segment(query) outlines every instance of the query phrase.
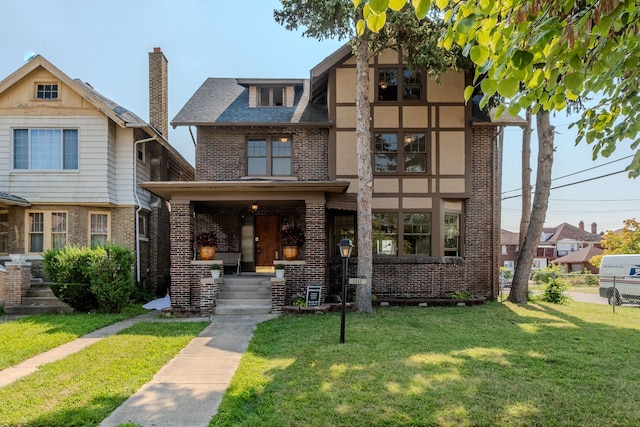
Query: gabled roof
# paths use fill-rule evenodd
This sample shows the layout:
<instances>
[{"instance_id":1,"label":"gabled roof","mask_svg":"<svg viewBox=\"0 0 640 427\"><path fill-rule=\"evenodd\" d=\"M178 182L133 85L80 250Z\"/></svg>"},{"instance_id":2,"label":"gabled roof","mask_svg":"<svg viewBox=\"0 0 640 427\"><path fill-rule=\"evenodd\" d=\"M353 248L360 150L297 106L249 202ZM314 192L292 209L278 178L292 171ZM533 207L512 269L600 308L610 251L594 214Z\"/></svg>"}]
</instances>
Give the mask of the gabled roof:
<instances>
[{"instance_id":1,"label":"gabled roof","mask_svg":"<svg viewBox=\"0 0 640 427\"><path fill-rule=\"evenodd\" d=\"M208 78L196 91L171 122L171 126L208 125L279 125L302 124L330 124L326 106L309 102L309 80L303 79L247 79L225 78ZM289 85L294 86L294 100L293 107L249 107L249 86L258 86L266 84Z\"/></svg>"},{"instance_id":2,"label":"gabled roof","mask_svg":"<svg viewBox=\"0 0 640 427\"><path fill-rule=\"evenodd\" d=\"M562 257L556 259L551 262L558 264L570 264L585 263L589 261L593 256L599 255L603 253L603 249L592 246L586 247Z\"/></svg>"},{"instance_id":3,"label":"gabled roof","mask_svg":"<svg viewBox=\"0 0 640 427\"><path fill-rule=\"evenodd\" d=\"M512 232L507 230L501 229L500 242L501 245L519 245L519 233Z\"/></svg>"},{"instance_id":4,"label":"gabled roof","mask_svg":"<svg viewBox=\"0 0 640 427\"><path fill-rule=\"evenodd\" d=\"M141 128L151 137L168 150L170 154L181 168L192 172L193 168L190 164L168 141L164 136L153 127L135 114L99 93L90 85L79 79L72 79L41 55L36 55L17 70L0 82L0 95L21 80L37 69L42 67L81 96L98 110L122 128Z\"/></svg>"},{"instance_id":5,"label":"gabled roof","mask_svg":"<svg viewBox=\"0 0 640 427\"><path fill-rule=\"evenodd\" d=\"M553 235L545 242L556 243L561 240L572 240L582 242L599 242L603 239L600 235L591 233L567 223L563 223L554 228L543 228L544 233Z\"/></svg>"}]
</instances>

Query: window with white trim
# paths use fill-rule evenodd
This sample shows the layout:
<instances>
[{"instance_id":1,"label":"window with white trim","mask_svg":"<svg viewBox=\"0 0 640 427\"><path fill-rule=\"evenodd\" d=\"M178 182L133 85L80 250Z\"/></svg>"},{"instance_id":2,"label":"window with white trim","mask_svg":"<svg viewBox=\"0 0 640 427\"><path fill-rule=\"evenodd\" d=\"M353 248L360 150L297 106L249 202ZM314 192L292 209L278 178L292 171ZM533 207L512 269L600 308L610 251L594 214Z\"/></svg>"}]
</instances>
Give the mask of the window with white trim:
<instances>
[{"instance_id":1,"label":"window with white trim","mask_svg":"<svg viewBox=\"0 0 640 427\"><path fill-rule=\"evenodd\" d=\"M38 253L43 252L49 249L58 249L66 246L68 229L67 220L67 212L42 211L38 212L27 212L27 219L26 228L28 253Z\"/></svg>"},{"instance_id":2,"label":"window with white trim","mask_svg":"<svg viewBox=\"0 0 640 427\"><path fill-rule=\"evenodd\" d=\"M105 245L110 239L110 229L109 225L110 213L90 213L89 236L89 243L91 247L93 247L101 245Z\"/></svg>"},{"instance_id":3,"label":"window with white trim","mask_svg":"<svg viewBox=\"0 0 640 427\"><path fill-rule=\"evenodd\" d=\"M79 149L78 129L13 129L13 168L19 170L78 170Z\"/></svg>"}]
</instances>

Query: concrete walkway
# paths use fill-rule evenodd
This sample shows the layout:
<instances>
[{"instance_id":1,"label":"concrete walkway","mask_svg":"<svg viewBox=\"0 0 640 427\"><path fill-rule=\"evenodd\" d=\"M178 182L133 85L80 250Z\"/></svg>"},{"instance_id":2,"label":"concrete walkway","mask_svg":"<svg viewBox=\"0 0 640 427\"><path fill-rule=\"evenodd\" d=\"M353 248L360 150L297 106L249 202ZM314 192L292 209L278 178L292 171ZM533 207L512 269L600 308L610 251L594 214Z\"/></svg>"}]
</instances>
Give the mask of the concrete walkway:
<instances>
[{"instance_id":1,"label":"concrete walkway","mask_svg":"<svg viewBox=\"0 0 640 427\"><path fill-rule=\"evenodd\" d=\"M275 317L275 315L217 315L212 317L212 322L175 357L156 374L154 378L126 401L101 423L101 427L108 427L126 423L132 423L143 426L163 426L206 427L217 410L223 396L238 366L242 354L246 349L257 324Z\"/></svg>"},{"instance_id":2,"label":"concrete walkway","mask_svg":"<svg viewBox=\"0 0 640 427\"><path fill-rule=\"evenodd\" d=\"M163 426L206 427L217 411L222 398L239 364L240 358L247 348L257 324L278 316L266 314L262 315L214 315L209 325L158 372L153 379L128 399L102 422L101 426L116 426L126 423L133 423L137 425L159 427ZM206 321L210 318L170 319L160 319L158 311L151 311L143 315L116 323L83 336L73 341L36 356L17 365L0 371L0 388L36 371L40 365L58 360L83 349L101 339L125 329L140 321Z\"/></svg>"}]
</instances>

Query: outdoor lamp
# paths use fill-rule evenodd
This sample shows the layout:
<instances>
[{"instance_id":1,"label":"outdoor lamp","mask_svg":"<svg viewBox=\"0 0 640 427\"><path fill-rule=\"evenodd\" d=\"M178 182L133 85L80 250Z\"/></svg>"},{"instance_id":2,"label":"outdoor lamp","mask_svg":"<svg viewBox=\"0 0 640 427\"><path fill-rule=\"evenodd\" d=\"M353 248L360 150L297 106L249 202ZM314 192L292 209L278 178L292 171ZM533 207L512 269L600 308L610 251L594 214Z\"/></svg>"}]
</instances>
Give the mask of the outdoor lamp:
<instances>
[{"instance_id":1,"label":"outdoor lamp","mask_svg":"<svg viewBox=\"0 0 640 427\"><path fill-rule=\"evenodd\" d=\"M340 342L342 345L345 341L345 325L346 303L347 296L346 291L346 284L347 272L348 260L351 255L353 248L355 247L350 239L346 238L342 238L338 244L343 262L342 287L341 306L341 319Z\"/></svg>"}]
</instances>

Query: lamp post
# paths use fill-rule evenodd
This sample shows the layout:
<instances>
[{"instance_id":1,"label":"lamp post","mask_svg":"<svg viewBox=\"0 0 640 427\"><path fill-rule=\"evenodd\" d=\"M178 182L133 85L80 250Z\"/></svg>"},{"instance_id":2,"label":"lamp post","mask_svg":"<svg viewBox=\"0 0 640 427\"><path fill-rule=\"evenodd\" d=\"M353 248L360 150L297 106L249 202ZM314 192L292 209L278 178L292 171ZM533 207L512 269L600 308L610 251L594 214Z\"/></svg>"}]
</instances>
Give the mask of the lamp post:
<instances>
[{"instance_id":1,"label":"lamp post","mask_svg":"<svg viewBox=\"0 0 640 427\"><path fill-rule=\"evenodd\" d=\"M346 289L347 273L348 264L348 260L351 255L353 248L355 247L350 239L346 238L342 238L338 244L343 263L342 286L342 294L341 319L340 342L342 345L345 341L345 325L346 303L347 296Z\"/></svg>"}]
</instances>

